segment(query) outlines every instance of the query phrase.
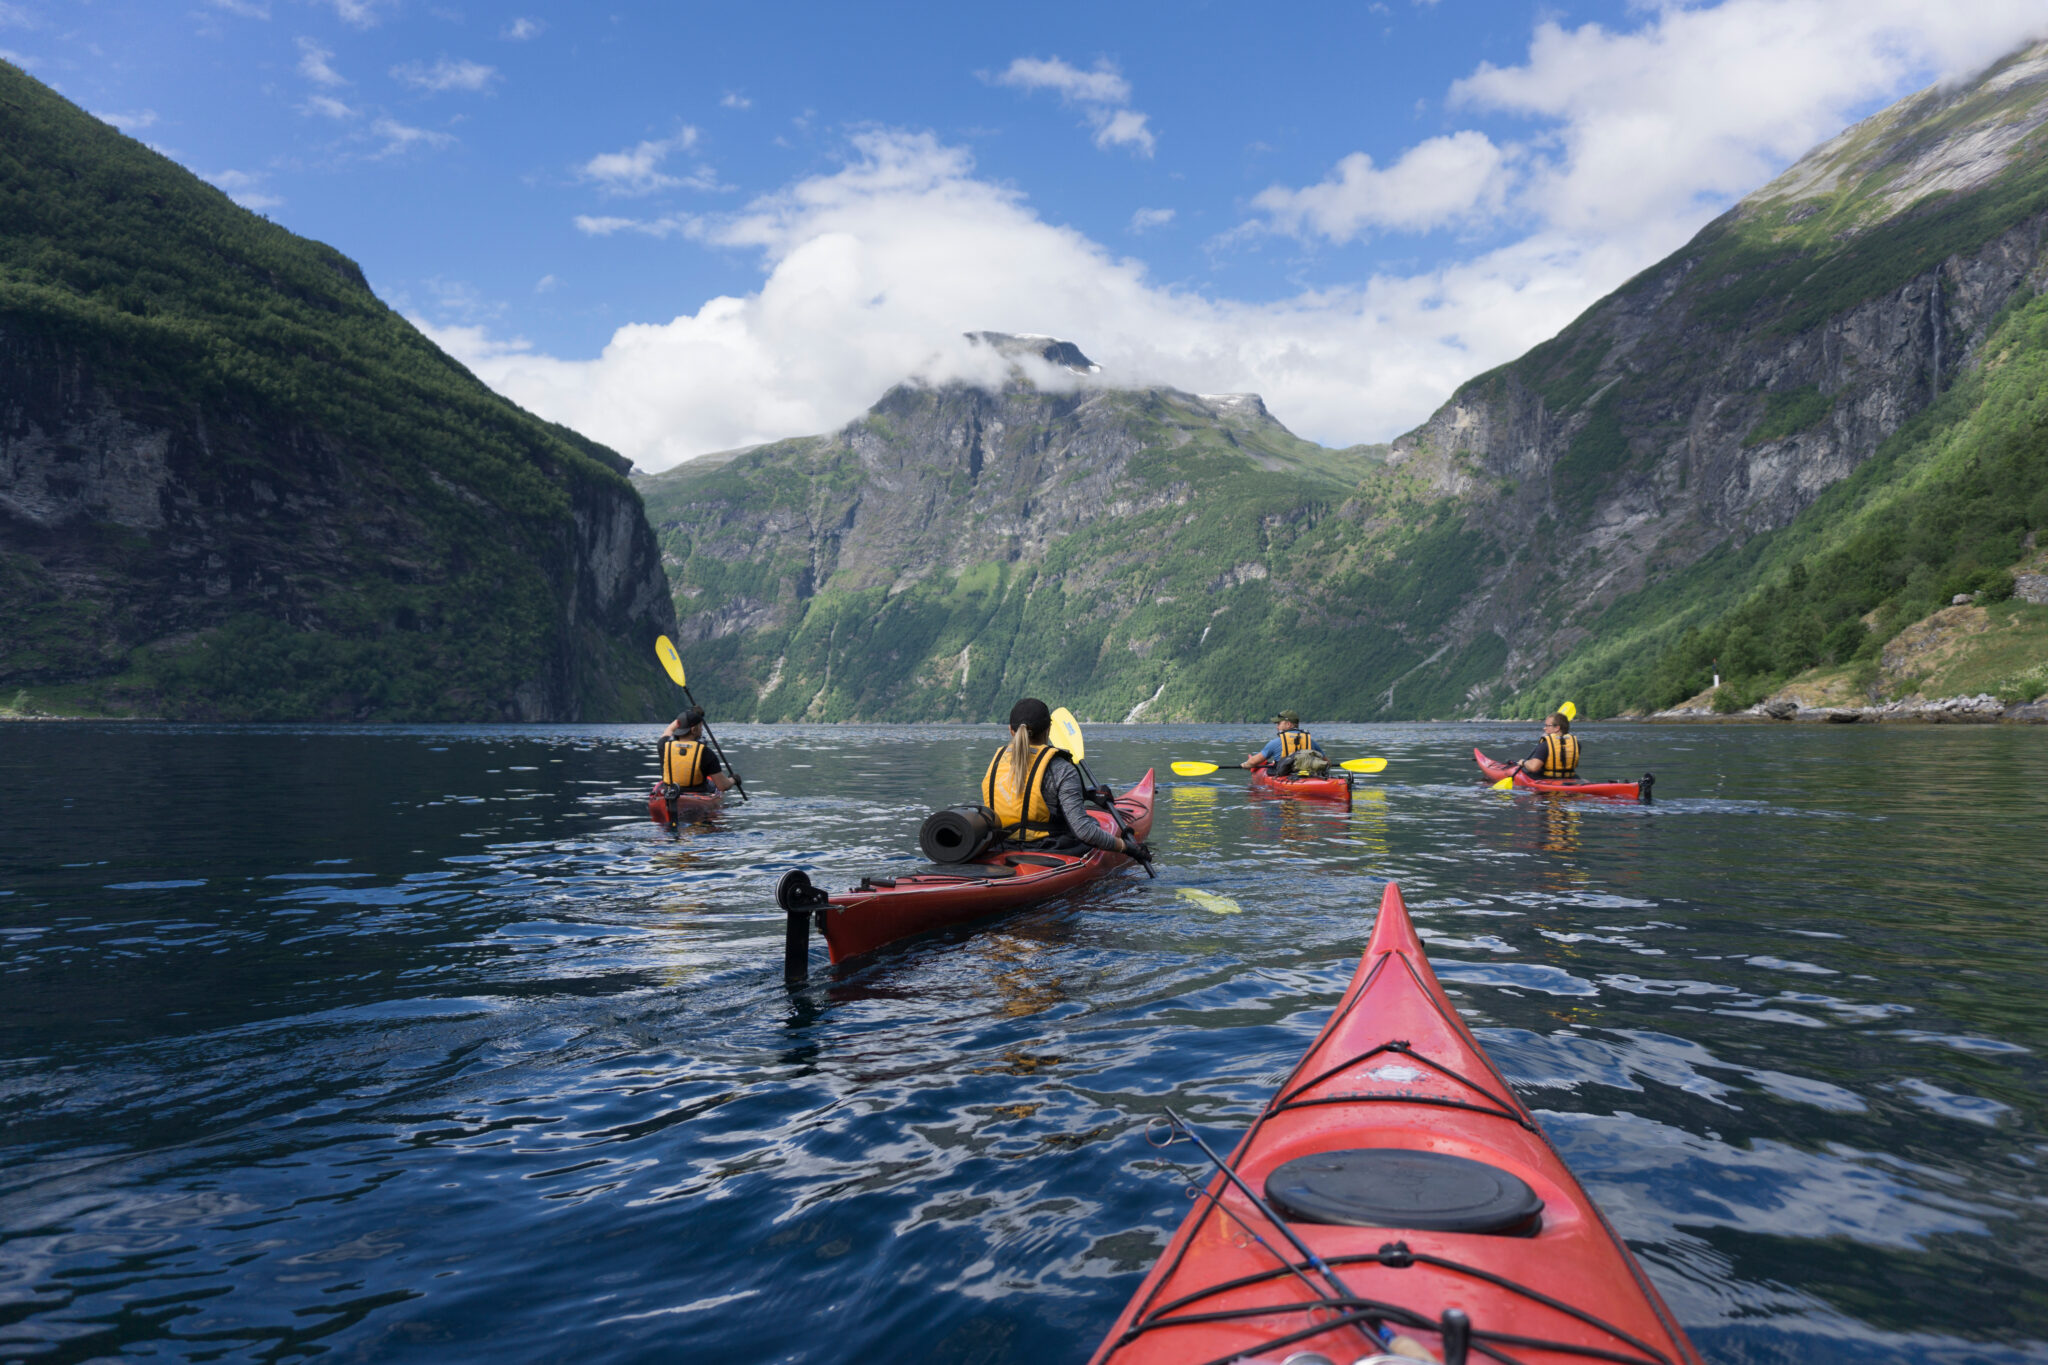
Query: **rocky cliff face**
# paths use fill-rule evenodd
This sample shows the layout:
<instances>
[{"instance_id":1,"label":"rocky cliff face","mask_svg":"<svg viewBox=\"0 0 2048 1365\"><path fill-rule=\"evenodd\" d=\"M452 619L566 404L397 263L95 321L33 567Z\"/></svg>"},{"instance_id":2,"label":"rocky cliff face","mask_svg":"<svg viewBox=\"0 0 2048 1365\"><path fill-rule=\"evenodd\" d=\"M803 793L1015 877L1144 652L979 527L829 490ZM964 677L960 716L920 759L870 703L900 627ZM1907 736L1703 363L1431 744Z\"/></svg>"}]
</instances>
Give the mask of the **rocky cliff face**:
<instances>
[{"instance_id":1,"label":"rocky cliff face","mask_svg":"<svg viewBox=\"0 0 2048 1365\"><path fill-rule=\"evenodd\" d=\"M620 457L498 400L373 298L350 262L267 224L11 69L0 69L6 92L4 179L16 212L5 247L12 267L0 292L0 657L0 689L29 689L61 710L128 710L195 717L589 719L652 715L661 699L646 661L653 637L674 621L658 549Z\"/></svg>"},{"instance_id":2,"label":"rocky cliff face","mask_svg":"<svg viewBox=\"0 0 2048 1365\"><path fill-rule=\"evenodd\" d=\"M2020 54L1960 91L1931 91L1875 116L1824 145L1703 232L1690 246L1617 291L1528 357L1468 383L1421 428L1395 442L1390 459L1465 504L1468 523L1509 550L1450 632L1455 640L1490 631L1512 642L1503 677L1510 687L1540 674L1581 642L1606 606L1719 550L1788 524L1980 360L1980 344L2004 309L2048 283L2042 241L2048 206L2041 170L2041 124L2048 119L2048 46Z\"/></svg>"},{"instance_id":3,"label":"rocky cliff face","mask_svg":"<svg viewBox=\"0 0 2048 1365\"><path fill-rule=\"evenodd\" d=\"M721 677L724 698L750 698L761 718L983 718L1002 692L1038 687L1119 716L1167 687L1178 644L1200 648L1233 589L1252 588L1237 617L1262 619L1280 595L1316 596L1315 574L1291 558L1302 533L1322 522L1357 540L1357 524L1330 515L1379 464L1377 451L1330 452L1290 435L1252 395L1208 396L1083 384L1048 392L1018 378L1000 388L899 386L843 431L705 461L639 481L664 547L680 616L680 640ZM1093 368L1071 343L1029 339L1078 374ZM1213 702L1205 686L1185 685L1159 711Z\"/></svg>"}]
</instances>

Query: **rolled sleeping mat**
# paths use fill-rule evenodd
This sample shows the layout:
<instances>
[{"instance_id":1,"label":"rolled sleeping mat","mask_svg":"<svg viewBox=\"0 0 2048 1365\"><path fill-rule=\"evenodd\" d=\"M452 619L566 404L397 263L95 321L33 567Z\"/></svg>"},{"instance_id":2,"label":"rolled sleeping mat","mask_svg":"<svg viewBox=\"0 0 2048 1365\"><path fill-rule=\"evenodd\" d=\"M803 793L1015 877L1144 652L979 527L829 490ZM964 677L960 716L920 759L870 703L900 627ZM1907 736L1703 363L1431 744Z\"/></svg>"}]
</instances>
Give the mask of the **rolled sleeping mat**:
<instances>
[{"instance_id":1,"label":"rolled sleeping mat","mask_svg":"<svg viewBox=\"0 0 2048 1365\"><path fill-rule=\"evenodd\" d=\"M952 864L971 860L998 841L1001 830L993 811L981 805L963 805L934 812L922 824L919 834L920 849L926 858L936 864Z\"/></svg>"}]
</instances>

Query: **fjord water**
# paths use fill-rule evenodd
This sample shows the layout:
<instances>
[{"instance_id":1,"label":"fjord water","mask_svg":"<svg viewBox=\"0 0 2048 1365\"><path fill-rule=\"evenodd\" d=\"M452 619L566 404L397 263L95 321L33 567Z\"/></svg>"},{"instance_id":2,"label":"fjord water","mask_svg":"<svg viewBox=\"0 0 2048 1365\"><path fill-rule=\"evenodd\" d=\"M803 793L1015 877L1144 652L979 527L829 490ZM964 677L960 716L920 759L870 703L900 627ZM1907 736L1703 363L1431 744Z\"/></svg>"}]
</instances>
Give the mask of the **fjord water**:
<instances>
[{"instance_id":1,"label":"fjord water","mask_svg":"<svg viewBox=\"0 0 2048 1365\"><path fill-rule=\"evenodd\" d=\"M968 795L999 735L993 728L731 727L721 733L757 798L671 840L644 819L651 727L351 729L8 725L0 748L0 1360L1036 1361L1085 1359L1187 1207L1192 1151L1147 1145L1146 1121L1171 1105L1226 1149L1324 1022L1360 954L1385 879L1400 879L1441 979L1712 1361L2048 1360L2048 840L2048 733L2011 728L1587 727L1589 776L1658 774L1653 808L1488 793L1468 753L1527 745L1526 730L1484 725L1318 727L1326 749L1389 757L1350 811L1248 796L1236 774L1173 779L1167 760L1242 755L1264 730L1092 726L1090 768L1119 787L1158 767L1157 881L1133 870L1066 900L888 951L785 989L774 881L795 866L833 888L907 862L922 814Z\"/></svg>"}]
</instances>

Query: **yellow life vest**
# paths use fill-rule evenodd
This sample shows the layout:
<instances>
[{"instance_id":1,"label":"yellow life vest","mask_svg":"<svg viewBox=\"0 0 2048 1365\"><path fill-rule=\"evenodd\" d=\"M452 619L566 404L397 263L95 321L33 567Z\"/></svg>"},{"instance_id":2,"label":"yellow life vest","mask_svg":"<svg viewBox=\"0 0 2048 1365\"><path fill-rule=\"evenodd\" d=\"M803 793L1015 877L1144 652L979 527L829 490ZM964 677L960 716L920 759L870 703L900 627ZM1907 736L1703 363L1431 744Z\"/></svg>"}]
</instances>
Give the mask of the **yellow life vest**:
<instances>
[{"instance_id":1,"label":"yellow life vest","mask_svg":"<svg viewBox=\"0 0 2048 1365\"><path fill-rule=\"evenodd\" d=\"M1053 812L1042 790L1043 777L1052 758L1060 751L1049 745L1033 746L1028 757L1024 782L1016 786L998 781L998 774L1009 752L1007 746L998 750L992 759L982 785L984 804L995 812L1005 841L1026 842L1047 837L1052 833Z\"/></svg>"},{"instance_id":2,"label":"yellow life vest","mask_svg":"<svg viewBox=\"0 0 2048 1365\"><path fill-rule=\"evenodd\" d=\"M1289 757L1297 753L1308 751L1314 747L1312 737L1305 731L1297 729L1281 732L1280 737L1283 746L1282 759Z\"/></svg>"},{"instance_id":3,"label":"yellow life vest","mask_svg":"<svg viewBox=\"0 0 2048 1365\"><path fill-rule=\"evenodd\" d=\"M662 748L663 782L682 788L693 788L705 784L704 762L707 746L698 741L676 738L664 742Z\"/></svg>"},{"instance_id":4,"label":"yellow life vest","mask_svg":"<svg viewBox=\"0 0 2048 1365\"><path fill-rule=\"evenodd\" d=\"M1579 743L1576 737L1568 734L1547 734L1542 737L1545 753L1541 777L1550 780L1575 778L1579 757Z\"/></svg>"}]
</instances>

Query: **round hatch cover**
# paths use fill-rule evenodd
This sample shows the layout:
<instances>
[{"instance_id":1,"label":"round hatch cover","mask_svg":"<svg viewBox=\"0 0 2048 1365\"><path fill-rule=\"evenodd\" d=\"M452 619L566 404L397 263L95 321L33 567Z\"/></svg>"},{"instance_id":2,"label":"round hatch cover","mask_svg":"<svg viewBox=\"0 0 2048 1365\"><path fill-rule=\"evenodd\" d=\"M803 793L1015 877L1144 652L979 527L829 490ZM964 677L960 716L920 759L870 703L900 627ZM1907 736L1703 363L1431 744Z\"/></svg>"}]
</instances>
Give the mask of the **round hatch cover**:
<instances>
[{"instance_id":1,"label":"round hatch cover","mask_svg":"<svg viewBox=\"0 0 2048 1365\"><path fill-rule=\"evenodd\" d=\"M1349 1226L1400 1228L1447 1232L1513 1234L1532 1232L1544 1204L1531 1188L1515 1175L1482 1162L1445 1153L1400 1149L1348 1149L1298 1158L1273 1169L1265 1183L1266 1198L1290 1221Z\"/></svg>"}]
</instances>

